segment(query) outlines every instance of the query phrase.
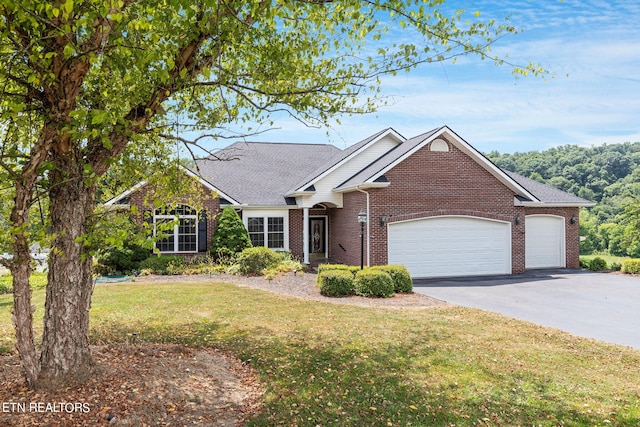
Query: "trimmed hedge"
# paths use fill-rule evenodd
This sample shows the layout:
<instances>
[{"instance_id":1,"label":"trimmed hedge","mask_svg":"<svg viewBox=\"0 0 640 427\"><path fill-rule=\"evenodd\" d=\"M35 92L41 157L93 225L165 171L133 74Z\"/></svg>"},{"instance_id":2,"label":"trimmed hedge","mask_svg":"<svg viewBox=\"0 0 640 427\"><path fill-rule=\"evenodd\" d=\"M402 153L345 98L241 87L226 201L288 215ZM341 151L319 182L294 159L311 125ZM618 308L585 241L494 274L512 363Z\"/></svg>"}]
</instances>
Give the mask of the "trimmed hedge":
<instances>
[{"instance_id":1,"label":"trimmed hedge","mask_svg":"<svg viewBox=\"0 0 640 427\"><path fill-rule=\"evenodd\" d=\"M621 270L623 273L632 274L640 274L640 259L630 259L623 261L622 265Z\"/></svg>"},{"instance_id":2,"label":"trimmed hedge","mask_svg":"<svg viewBox=\"0 0 640 427\"><path fill-rule=\"evenodd\" d=\"M343 264L322 264L318 266L318 272L316 280L317 285L320 286L321 284L321 276L327 272L334 271L344 271L352 273L352 278L355 278L355 274L361 269L355 266L350 266Z\"/></svg>"},{"instance_id":3,"label":"trimmed hedge","mask_svg":"<svg viewBox=\"0 0 640 427\"><path fill-rule=\"evenodd\" d=\"M366 268L357 272L354 284L355 292L358 295L369 297L392 297L394 294L394 284L389 273L381 270L372 268Z\"/></svg>"},{"instance_id":4,"label":"trimmed hedge","mask_svg":"<svg viewBox=\"0 0 640 427\"><path fill-rule=\"evenodd\" d=\"M413 284L411 276L408 270L405 266L401 265L387 265L383 266L376 266L371 268L383 271L389 274L394 284L394 291L397 293L408 293L412 292Z\"/></svg>"},{"instance_id":5,"label":"trimmed hedge","mask_svg":"<svg viewBox=\"0 0 640 427\"><path fill-rule=\"evenodd\" d=\"M322 274L318 274L317 280L322 295L334 297L354 295L355 293L354 280L353 274L344 268L343 270L325 270Z\"/></svg>"}]
</instances>

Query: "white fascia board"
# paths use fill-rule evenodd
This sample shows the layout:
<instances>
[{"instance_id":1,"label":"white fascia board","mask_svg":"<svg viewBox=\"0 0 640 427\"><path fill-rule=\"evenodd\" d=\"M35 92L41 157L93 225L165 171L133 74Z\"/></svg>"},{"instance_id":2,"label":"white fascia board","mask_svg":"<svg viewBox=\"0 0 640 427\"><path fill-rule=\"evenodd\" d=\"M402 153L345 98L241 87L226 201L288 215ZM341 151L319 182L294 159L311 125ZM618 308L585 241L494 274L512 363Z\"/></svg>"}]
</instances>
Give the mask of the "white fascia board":
<instances>
[{"instance_id":1,"label":"white fascia board","mask_svg":"<svg viewBox=\"0 0 640 427\"><path fill-rule=\"evenodd\" d=\"M374 181L422 148L430 142L445 134L451 139L458 148L474 160L493 175L500 181L513 191L535 202L540 202L536 197L521 186L474 148L461 138L447 126L443 126L439 131L426 138L412 149L370 178L369 181Z\"/></svg>"},{"instance_id":2,"label":"white fascia board","mask_svg":"<svg viewBox=\"0 0 640 427\"><path fill-rule=\"evenodd\" d=\"M110 207L112 206L120 200L128 196L135 191L147 184L147 180L143 180L129 189L116 196L103 204L105 205L103 206Z\"/></svg>"},{"instance_id":3,"label":"white fascia board","mask_svg":"<svg viewBox=\"0 0 640 427\"><path fill-rule=\"evenodd\" d=\"M395 138L399 143L406 141L406 138L405 138L393 129L389 128L384 132L379 135L361 147L339 162L333 165L328 169L322 173L312 179L290 194L292 194L301 191L316 183L320 180L334 171L341 166L348 162L354 157L369 147L387 136L391 136Z\"/></svg>"}]
</instances>

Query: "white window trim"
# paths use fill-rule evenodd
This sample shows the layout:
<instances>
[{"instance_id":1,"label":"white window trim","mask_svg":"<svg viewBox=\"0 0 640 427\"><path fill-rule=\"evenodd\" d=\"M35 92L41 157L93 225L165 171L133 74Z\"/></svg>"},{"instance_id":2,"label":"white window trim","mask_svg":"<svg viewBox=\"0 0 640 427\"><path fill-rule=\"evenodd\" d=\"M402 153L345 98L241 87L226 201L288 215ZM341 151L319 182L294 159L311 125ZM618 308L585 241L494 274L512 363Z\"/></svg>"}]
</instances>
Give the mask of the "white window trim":
<instances>
[{"instance_id":1,"label":"white window trim","mask_svg":"<svg viewBox=\"0 0 640 427\"><path fill-rule=\"evenodd\" d=\"M264 239L265 245L268 245L268 218L283 218L283 231L284 235L283 242L283 247L277 248L269 248L276 251L289 251L289 210L250 210L244 209L242 214L244 227L248 230L248 222L249 218L263 218L264 224Z\"/></svg>"},{"instance_id":2,"label":"white window trim","mask_svg":"<svg viewBox=\"0 0 640 427\"><path fill-rule=\"evenodd\" d=\"M172 251L160 251L160 253L165 254L170 254L175 253L179 254L184 253L198 253L198 237L198 224L199 220L197 214L193 215L158 215L154 213L157 212L157 208L154 212L153 220L154 230L154 237L157 236L157 224L158 220L162 220L167 219L173 221L173 220L188 219L195 219L195 251L179 251L179 222L174 225L173 234L174 239L173 244L174 246ZM191 209L192 209L189 205L183 205Z\"/></svg>"}]
</instances>

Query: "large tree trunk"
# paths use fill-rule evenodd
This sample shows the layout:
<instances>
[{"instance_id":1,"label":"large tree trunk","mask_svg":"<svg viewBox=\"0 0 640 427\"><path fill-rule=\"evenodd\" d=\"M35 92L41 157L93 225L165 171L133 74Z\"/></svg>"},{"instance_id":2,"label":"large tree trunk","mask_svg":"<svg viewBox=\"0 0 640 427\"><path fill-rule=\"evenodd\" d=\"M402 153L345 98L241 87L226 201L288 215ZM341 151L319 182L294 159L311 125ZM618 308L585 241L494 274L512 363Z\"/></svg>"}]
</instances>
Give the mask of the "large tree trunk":
<instances>
[{"instance_id":1,"label":"large tree trunk","mask_svg":"<svg viewBox=\"0 0 640 427\"><path fill-rule=\"evenodd\" d=\"M47 293L46 298L39 384L45 387L53 387L67 382L84 380L91 372L94 365L89 348L89 313L93 289L92 270L92 260L83 238L87 232L87 226L95 205L95 184L85 182L82 164L72 155L56 158L56 168L51 174L50 205L50 215L53 237L49 262Z\"/></svg>"},{"instance_id":2,"label":"large tree trunk","mask_svg":"<svg viewBox=\"0 0 640 427\"><path fill-rule=\"evenodd\" d=\"M17 232L13 235L13 258L10 265L12 278L14 305L13 310L13 320L16 332L16 345L20 359L26 383L32 388L36 386L38 376L40 371L38 363L33 331L33 311L31 301L31 291L29 281L31 273L31 259L29 241L26 232L28 224L29 208L31 203L32 191L28 185L17 184L16 189L15 202L11 215L11 221Z\"/></svg>"}]
</instances>

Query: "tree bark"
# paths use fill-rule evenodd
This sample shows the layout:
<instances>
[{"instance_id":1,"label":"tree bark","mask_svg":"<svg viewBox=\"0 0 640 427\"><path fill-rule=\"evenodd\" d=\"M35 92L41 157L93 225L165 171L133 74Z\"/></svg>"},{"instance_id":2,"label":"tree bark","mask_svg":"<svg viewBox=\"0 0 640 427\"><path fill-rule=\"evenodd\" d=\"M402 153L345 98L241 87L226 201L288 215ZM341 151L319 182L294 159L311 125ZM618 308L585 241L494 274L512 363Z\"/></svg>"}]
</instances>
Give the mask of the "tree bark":
<instances>
[{"instance_id":1,"label":"tree bark","mask_svg":"<svg viewBox=\"0 0 640 427\"><path fill-rule=\"evenodd\" d=\"M17 184L14 205L11 215L11 221L16 230L13 239L13 258L10 264L12 279L14 304L13 309L13 321L16 332L16 345L27 385L32 388L36 386L40 369L38 363L33 331L33 311L31 301L31 291L29 281L31 273L31 259L29 241L25 230L28 225L29 208L31 204L32 191L28 185Z\"/></svg>"},{"instance_id":2,"label":"tree bark","mask_svg":"<svg viewBox=\"0 0 640 427\"><path fill-rule=\"evenodd\" d=\"M71 151L64 155L54 155L56 167L51 173L50 204L50 215L53 238L49 262L41 358L40 362L41 368L38 382L40 386L53 387L70 382L83 381L91 374L94 364L89 347L89 313L93 289L92 268L92 258L82 239L87 235L89 221L95 205L95 183L86 182L82 162Z\"/></svg>"}]
</instances>

